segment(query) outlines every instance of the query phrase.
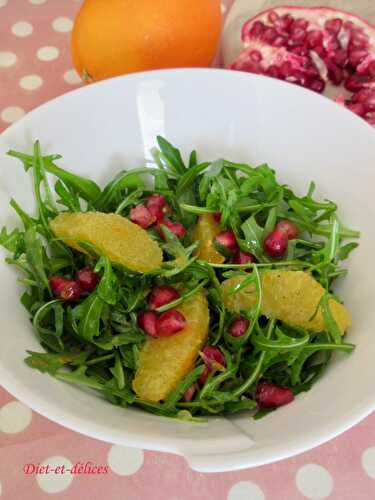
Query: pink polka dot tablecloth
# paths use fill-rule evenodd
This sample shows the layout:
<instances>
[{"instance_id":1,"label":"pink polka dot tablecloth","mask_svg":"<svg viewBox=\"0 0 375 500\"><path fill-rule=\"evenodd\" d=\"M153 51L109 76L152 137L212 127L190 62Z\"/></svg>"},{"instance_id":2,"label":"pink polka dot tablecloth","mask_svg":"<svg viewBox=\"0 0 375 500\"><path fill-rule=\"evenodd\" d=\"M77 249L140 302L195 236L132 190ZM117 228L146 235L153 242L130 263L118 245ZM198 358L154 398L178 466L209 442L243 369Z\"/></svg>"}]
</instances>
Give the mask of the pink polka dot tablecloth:
<instances>
[{"instance_id":1,"label":"pink polka dot tablecloth","mask_svg":"<svg viewBox=\"0 0 375 500\"><path fill-rule=\"evenodd\" d=\"M11 396L4 389L0 389L0 500L39 500L55 498L62 500L84 499L97 500L292 500L312 499L351 500L375 500L375 414L338 438L314 450L294 458L270 465L242 471L217 474L203 474L192 471L183 458L169 454L152 452L106 444L73 432L42 417ZM31 109L56 96L81 85L70 59L69 42L73 19L80 5L80 0L0 0L0 132ZM232 0L227 0L223 6L224 14L229 8Z\"/></svg>"}]
</instances>

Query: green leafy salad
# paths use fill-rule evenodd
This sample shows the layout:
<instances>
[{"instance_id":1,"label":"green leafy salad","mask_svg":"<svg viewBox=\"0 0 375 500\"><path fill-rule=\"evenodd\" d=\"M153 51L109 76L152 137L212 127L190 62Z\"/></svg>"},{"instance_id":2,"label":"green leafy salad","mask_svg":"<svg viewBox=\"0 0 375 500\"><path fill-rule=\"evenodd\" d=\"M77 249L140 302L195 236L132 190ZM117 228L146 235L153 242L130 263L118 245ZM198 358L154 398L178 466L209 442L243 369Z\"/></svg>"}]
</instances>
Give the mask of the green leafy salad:
<instances>
[{"instance_id":1,"label":"green leafy salad","mask_svg":"<svg viewBox=\"0 0 375 500\"><path fill-rule=\"evenodd\" d=\"M332 288L336 279L344 277L348 270L340 265L357 246L358 233L344 226L338 218L335 202L317 200L314 195L315 185L311 182L306 195L300 197L289 186L279 183L273 170L266 164L252 166L223 159L201 162L194 150L186 162L178 149L159 136L150 161L141 168L119 172L103 189L90 179L79 176L58 166L59 155L43 155L37 141L31 154L11 150L7 154L21 161L25 171L31 173L36 207L35 214L27 214L14 198L9 203L21 220L18 228L0 230L0 244L9 252L6 261L18 270L19 280L25 289L20 299L30 318L41 347L40 352L28 351L25 361L28 366L58 379L92 390L113 404L125 407L132 405L162 416L198 421L207 416L249 410L256 419L292 401L299 392L309 390L324 372L334 352L352 353L354 345L345 341L345 334L351 323L350 314Z\"/></svg>"}]
</instances>

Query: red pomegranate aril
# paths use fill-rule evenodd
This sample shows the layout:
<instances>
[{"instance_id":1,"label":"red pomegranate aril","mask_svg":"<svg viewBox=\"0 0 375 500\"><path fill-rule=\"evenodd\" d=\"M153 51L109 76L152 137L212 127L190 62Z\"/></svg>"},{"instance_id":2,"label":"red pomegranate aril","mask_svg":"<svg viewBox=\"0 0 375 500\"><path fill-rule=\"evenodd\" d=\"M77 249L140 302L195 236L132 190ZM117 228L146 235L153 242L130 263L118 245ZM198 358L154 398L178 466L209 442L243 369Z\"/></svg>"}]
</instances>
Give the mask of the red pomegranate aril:
<instances>
[{"instance_id":1,"label":"red pomegranate aril","mask_svg":"<svg viewBox=\"0 0 375 500\"><path fill-rule=\"evenodd\" d=\"M282 258L287 250L288 244L288 236L286 232L279 229L276 229L270 233L265 239L263 243L263 248L266 254L273 258Z\"/></svg>"},{"instance_id":2,"label":"red pomegranate aril","mask_svg":"<svg viewBox=\"0 0 375 500\"><path fill-rule=\"evenodd\" d=\"M310 47L313 48L317 46L322 46L323 42L323 33L317 30L307 31L307 36L306 40Z\"/></svg>"},{"instance_id":3,"label":"red pomegranate aril","mask_svg":"<svg viewBox=\"0 0 375 500\"><path fill-rule=\"evenodd\" d=\"M65 278L57 276L51 276L49 279L49 285L53 293L58 292L56 291L68 281Z\"/></svg>"},{"instance_id":4,"label":"red pomegranate aril","mask_svg":"<svg viewBox=\"0 0 375 500\"><path fill-rule=\"evenodd\" d=\"M280 35L276 37L272 44L275 47L281 47L286 45L287 41L288 40L284 37ZM260 55L260 61L262 58L261 53Z\"/></svg>"},{"instance_id":5,"label":"red pomegranate aril","mask_svg":"<svg viewBox=\"0 0 375 500\"><path fill-rule=\"evenodd\" d=\"M343 21L341 19L337 18L335 19L327 20L324 25L325 29L331 33L335 34L337 35L340 31L343 25Z\"/></svg>"},{"instance_id":6,"label":"red pomegranate aril","mask_svg":"<svg viewBox=\"0 0 375 500\"><path fill-rule=\"evenodd\" d=\"M226 362L225 358L223 354L217 347L213 346L206 346L202 352L202 357L206 367L200 376L198 382L202 385L207 380L209 373L213 371L217 367L214 365L218 365L221 367L226 367Z\"/></svg>"},{"instance_id":7,"label":"red pomegranate aril","mask_svg":"<svg viewBox=\"0 0 375 500\"><path fill-rule=\"evenodd\" d=\"M54 276L49 278L49 283L51 290L56 297L64 301L76 301L80 299L82 291L79 285L76 281L67 279L60 277Z\"/></svg>"},{"instance_id":8,"label":"red pomegranate aril","mask_svg":"<svg viewBox=\"0 0 375 500\"><path fill-rule=\"evenodd\" d=\"M240 250L237 250L235 254L233 259L233 263L239 265L256 262L256 258L250 253L244 252Z\"/></svg>"},{"instance_id":9,"label":"red pomegranate aril","mask_svg":"<svg viewBox=\"0 0 375 500\"><path fill-rule=\"evenodd\" d=\"M149 301L149 306L150 310L154 310L167 304L179 298L180 296L179 292L173 287L168 285L162 285L153 289L150 296Z\"/></svg>"},{"instance_id":10,"label":"red pomegranate aril","mask_svg":"<svg viewBox=\"0 0 375 500\"><path fill-rule=\"evenodd\" d=\"M206 366L198 379L198 383L201 385L203 385L206 381L211 371L207 366Z\"/></svg>"},{"instance_id":11,"label":"red pomegranate aril","mask_svg":"<svg viewBox=\"0 0 375 500\"><path fill-rule=\"evenodd\" d=\"M158 337L168 337L173 335L179 332L185 328L186 324L186 320L183 314L175 309L171 309L159 315L156 322L156 331Z\"/></svg>"},{"instance_id":12,"label":"red pomegranate aril","mask_svg":"<svg viewBox=\"0 0 375 500\"><path fill-rule=\"evenodd\" d=\"M162 195L155 193L147 198L146 205L150 212L156 219L156 221L160 221L164 217L172 212L171 208L167 202L166 198Z\"/></svg>"},{"instance_id":13,"label":"red pomegranate aril","mask_svg":"<svg viewBox=\"0 0 375 500\"><path fill-rule=\"evenodd\" d=\"M225 356L223 354L220 350L220 349L214 346L206 346L203 350L202 352L202 356L205 363L208 368L212 369L214 368L213 363L216 363L224 367L226 366Z\"/></svg>"},{"instance_id":14,"label":"red pomegranate aril","mask_svg":"<svg viewBox=\"0 0 375 500\"><path fill-rule=\"evenodd\" d=\"M363 117L366 114L366 110L363 104L361 103L352 103L348 105L348 109L350 110L359 116Z\"/></svg>"},{"instance_id":15,"label":"red pomegranate aril","mask_svg":"<svg viewBox=\"0 0 375 500\"><path fill-rule=\"evenodd\" d=\"M146 206L142 205L138 205L131 209L130 214L130 220L144 229L148 229L156 220L156 217L152 215Z\"/></svg>"},{"instance_id":16,"label":"red pomegranate aril","mask_svg":"<svg viewBox=\"0 0 375 500\"><path fill-rule=\"evenodd\" d=\"M277 18L274 24L275 29L280 33L284 34L289 32L291 27L293 23L293 18L289 15L288 14L281 17L277 16Z\"/></svg>"},{"instance_id":17,"label":"red pomegranate aril","mask_svg":"<svg viewBox=\"0 0 375 500\"><path fill-rule=\"evenodd\" d=\"M194 383L188 388L183 397L184 401L187 402L191 402L198 387L197 384Z\"/></svg>"},{"instance_id":18,"label":"red pomegranate aril","mask_svg":"<svg viewBox=\"0 0 375 500\"><path fill-rule=\"evenodd\" d=\"M286 233L289 240L297 238L299 234L299 230L296 224L293 222L287 219L282 219L277 223L276 228L278 230L282 231Z\"/></svg>"},{"instance_id":19,"label":"red pomegranate aril","mask_svg":"<svg viewBox=\"0 0 375 500\"><path fill-rule=\"evenodd\" d=\"M214 242L221 248L225 251L232 253L237 250L238 246L237 242L236 237L233 231L229 230L226 230L221 232L214 238Z\"/></svg>"},{"instance_id":20,"label":"red pomegranate aril","mask_svg":"<svg viewBox=\"0 0 375 500\"><path fill-rule=\"evenodd\" d=\"M228 328L228 332L231 336L236 338L240 337L244 335L248 329L250 325L250 321L246 318L243 316L239 316L239 317L232 321Z\"/></svg>"},{"instance_id":21,"label":"red pomegranate aril","mask_svg":"<svg viewBox=\"0 0 375 500\"><path fill-rule=\"evenodd\" d=\"M258 382L255 398L258 404L259 408L276 408L288 404L294 400L294 395L292 391L288 388L279 386L275 384L266 381Z\"/></svg>"},{"instance_id":22,"label":"red pomegranate aril","mask_svg":"<svg viewBox=\"0 0 375 500\"><path fill-rule=\"evenodd\" d=\"M82 269L77 272L75 278L81 289L82 290L87 292L91 292L92 291L96 288L99 278L98 274L96 273L91 269L87 267Z\"/></svg>"},{"instance_id":23,"label":"red pomegranate aril","mask_svg":"<svg viewBox=\"0 0 375 500\"><path fill-rule=\"evenodd\" d=\"M263 40L269 43L272 43L275 39L277 37L277 33L275 29L271 28L267 28L264 33L263 36Z\"/></svg>"},{"instance_id":24,"label":"red pomegranate aril","mask_svg":"<svg viewBox=\"0 0 375 500\"><path fill-rule=\"evenodd\" d=\"M259 37L264 31L265 27L263 23L259 22L255 22L251 28L251 30L249 34L252 37Z\"/></svg>"},{"instance_id":25,"label":"red pomegranate aril","mask_svg":"<svg viewBox=\"0 0 375 500\"><path fill-rule=\"evenodd\" d=\"M280 6L261 12L243 25L241 35L244 48L235 61L223 61L233 69L261 74L280 79L302 86L318 93L324 93L336 100L372 124L374 119L366 105L364 113L358 106L353 106L356 102L356 95L363 90L375 88L375 27L364 20L352 14L332 8L318 7L305 8L289 6Z\"/></svg>"},{"instance_id":26,"label":"red pomegranate aril","mask_svg":"<svg viewBox=\"0 0 375 500\"><path fill-rule=\"evenodd\" d=\"M150 336L155 338L157 337L156 324L158 317L156 313L152 311L143 311L138 314L138 325L144 332Z\"/></svg>"},{"instance_id":27,"label":"red pomegranate aril","mask_svg":"<svg viewBox=\"0 0 375 500\"><path fill-rule=\"evenodd\" d=\"M268 21L273 24L279 19L279 18L278 14L274 11L271 11L268 15Z\"/></svg>"},{"instance_id":28,"label":"red pomegranate aril","mask_svg":"<svg viewBox=\"0 0 375 500\"><path fill-rule=\"evenodd\" d=\"M157 222L161 221L164 217L165 215L161 207L155 204L156 205L151 205L147 207L147 208L152 216L153 216L156 222Z\"/></svg>"},{"instance_id":29,"label":"red pomegranate aril","mask_svg":"<svg viewBox=\"0 0 375 500\"><path fill-rule=\"evenodd\" d=\"M158 223L159 228L159 232L162 237L164 237L164 233L162 231L160 227L160 223L166 226L175 236L180 239L181 238L186 235L186 230L184 226L180 223L178 222L174 222L169 219L165 218L164 218Z\"/></svg>"},{"instance_id":30,"label":"red pomegranate aril","mask_svg":"<svg viewBox=\"0 0 375 500\"><path fill-rule=\"evenodd\" d=\"M342 82L344 77L342 69L332 62L327 62L328 77L329 77L333 84L337 86L341 85Z\"/></svg>"},{"instance_id":31,"label":"red pomegranate aril","mask_svg":"<svg viewBox=\"0 0 375 500\"><path fill-rule=\"evenodd\" d=\"M325 83L321 79L317 79L310 82L309 86L310 90L311 90L318 93L322 93L325 87Z\"/></svg>"},{"instance_id":32,"label":"red pomegranate aril","mask_svg":"<svg viewBox=\"0 0 375 500\"><path fill-rule=\"evenodd\" d=\"M221 220L221 213L219 212L217 212L213 214L213 217L216 223L220 224Z\"/></svg>"}]
</instances>

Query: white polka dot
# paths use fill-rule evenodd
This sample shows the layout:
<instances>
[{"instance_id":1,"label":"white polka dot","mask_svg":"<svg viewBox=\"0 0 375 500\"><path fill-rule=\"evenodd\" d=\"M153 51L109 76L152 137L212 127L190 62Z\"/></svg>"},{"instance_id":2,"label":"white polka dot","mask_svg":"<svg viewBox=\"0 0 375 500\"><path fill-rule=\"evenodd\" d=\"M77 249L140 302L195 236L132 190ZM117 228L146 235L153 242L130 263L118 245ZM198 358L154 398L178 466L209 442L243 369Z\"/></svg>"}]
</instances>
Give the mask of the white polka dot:
<instances>
[{"instance_id":1,"label":"white polka dot","mask_svg":"<svg viewBox=\"0 0 375 500\"><path fill-rule=\"evenodd\" d=\"M32 419L32 413L31 409L22 403L18 401L11 401L3 406L0 410L0 431L5 433L12 434L20 432L27 428L30 423Z\"/></svg>"},{"instance_id":2,"label":"white polka dot","mask_svg":"<svg viewBox=\"0 0 375 500\"><path fill-rule=\"evenodd\" d=\"M19 37L25 37L30 35L33 31L33 27L30 23L23 21L21 21L14 24L13 24L11 29L13 34Z\"/></svg>"},{"instance_id":3,"label":"white polka dot","mask_svg":"<svg viewBox=\"0 0 375 500\"><path fill-rule=\"evenodd\" d=\"M8 0L0 0L0 7L3 7L7 4Z\"/></svg>"},{"instance_id":4,"label":"white polka dot","mask_svg":"<svg viewBox=\"0 0 375 500\"><path fill-rule=\"evenodd\" d=\"M58 32L67 32L71 31L73 24L72 20L66 17L59 17L55 19L54 18L52 25L54 30Z\"/></svg>"},{"instance_id":5,"label":"white polka dot","mask_svg":"<svg viewBox=\"0 0 375 500\"><path fill-rule=\"evenodd\" d=\"M16 121L25 115L25 111L20 107L16 106L9 106L2 111L0 116L3 121L7 123L12 123Z\"/></svg>"},{"instance_id":6,"label":"white polka dot","mask_svg":"<svg viewBox=\"0 0 375 500\"><path fill-rule=\"evenodd\" d=\"M63 76L64 79L66 83L73 85L76 85L82 83L82 80L76 71L77 70L72 69L67 71L66 71Z\"/></svg>"},{"instance_id":7,"label":"white polka dot","mask_svg":"<svg viewBox=\"0 0 375 500\"><path fill-rule=\"evenodd\" d=\"M36 5L40 5L46 2L46 0L29 0L31 4Z\"/></svg>"},{"instance_id":8,"label":"white polka dot","mask_svg":"<svg viewBox=\"0 0 375 500\"><path fill-rule=\"evenodd\" d=\"M15 64L17 60L17 56L13 52L9 52L5 51L4 52L0 52L0 69L1 67L4 68L9 67Z\"/></svg>"},{"instance_id":9,"label":"white polka dot","mask_svg":"<svg viewBox=\"0 0 375 500\"><path fill-rule=\"evenodd\" d=\"M37 75L28 75L20 79L19 83L21 87L22 88L26 90L35 90L37 89L42 85L43 81L41 77Z\"/></svg>"},{"instance_id":10,"label":"white polka dot","mask_svg":"<svg viewBox=\"0 0 375 500\"><path fill-rule=\"evenodd\" d=\"M59 473L51 471L47 474L37 474L36 477L37 482L41 490L47 493L57 493L66 490L72 482L74 475L67 471L63 473ZM66 469L72 469L72 464L67 458L60 456L53 456L44 460L41 464L41 466L49 465L49 467L54 469L58 466L62 466L64 465ZM62 467L60 469L62 472Z\"/></svg>"},{"instance_id":11,"label":"white polka dot","mask_svg":"<svg viewBox=\"0 0 375 500\"><path fill-rule=\"evenodd\" d=\"M141 467L143 463L144 457L143 450L135 448L133 448L117 445L113 445L108 452L107 461L110 467L116 474L123 475L131 475L137 472Z\"/></svg>"},{"instance_id":12,"label":"white polka dot","mask_svg":"<svg viewBox=\"0 0 375 500\"><path fill-rule=\"evenodd\" d=\"M51 46L46 46L38 49L37 54L38 59L42 61L51 61L55 59L59 56L59 52L58 48Z\"/></svg>"},{"instance_id":13,"label":"white polka dot","mask_svg":"<svg viewBox=\"0 0 375 500\"><path fill-rule=\"evenodd\" d=\"M370 447L365 450L362 455L361 462L362 460L362 466L365 471L371 478L375 479L375 447Z\"/></svg>"},{"instance_id":14,"label":"white polka dot","mask_svg":"<svg viewBox=\"0 0 375 500\"><path fill-rule=\"evenodd\" d=\"M248 481L241 481L232 486L228 494L228 500L265 500L265 496L263 492L258 485L252 482Z\"/></svg>"},{"instance_id":15,"label":"white polka dot","mask_svg":"<svg viewBox=\"0 0 375 500\"><path fill-rule=\"evenodd\" d=\"M329 472L322 466L315 464L308 464L303 466L297 471L296 478L296 483L297 487L302 494L309 499L314 500L321 500L327 498L331 493L333 489L333 480Z\"/></svg>"}]
</instances>

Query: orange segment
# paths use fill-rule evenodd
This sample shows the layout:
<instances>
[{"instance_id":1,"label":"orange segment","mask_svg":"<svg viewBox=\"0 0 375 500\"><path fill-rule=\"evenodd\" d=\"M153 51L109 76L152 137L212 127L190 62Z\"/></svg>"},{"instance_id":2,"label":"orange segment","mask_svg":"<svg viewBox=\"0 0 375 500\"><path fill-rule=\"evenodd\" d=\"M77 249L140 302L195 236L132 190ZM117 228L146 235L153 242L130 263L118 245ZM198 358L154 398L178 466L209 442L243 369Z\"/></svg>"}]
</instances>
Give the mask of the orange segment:
<instances>
[{"instance_id":1,"label":"orange segment","mask_svg":"<svg viewBox=\"0 0 375 500\"><path fill-rule=\"evenodd\" d=\"M279 271L267 271L262 274L262 284L263 298L260 311L266 316L278 319L288 324L298 326L314 332L324 331L326 327L322 313L320 309L314 318L310 320L315 312L319 302L325 292L324 288L308 273L300 271L277 270ZM248 309L254 306L256 302L255 288L253 284L230 296L229 291L244 279L243 277L235 277L227 280L222 283L225 304L228 309L237 312ZM341 304L331 298L329 304L332 314L343 334L351 324L351 317L347 309Z\"/></svg>"},{"instance_id":2,"label":"orange segment","mask_svg":"<svg viewBox=\"0 0 375 500\"><path fill-rule=\"evenodd\" d=\"M216 263L220 264L225 261L225 257L216 250L213 244L213 240L221 231L220 225L215 220L212 214L203 214L199 216L198 221L194 229L193 235L192 237L194 241L201 241L196 253L199 259L212 263Z\"/></svg>"},{"instance_id":3,"label":"orange segment","mask_svg":"<svg viewBox=\"0 0 375 500\"><path fill-rule=\"evenodd\" d=\"M162 263L162 252L159 246L148 234L145 230L120 215L95 212L85 213L62 213L50 222L51 229L57 237L62 239L66 244L79 251L86 253L84 249L78 245L78 241L87 241L96 247L114 263L122 265L133 271L142 272L149 272L158 268Z\"/></svg>"},{"instance_id":4,"label":"orange segment","mask_svg":"<svg viewBox=\"0 0 375 500\"><path fill-rule=\"evenodd\" d=\"M176 308L185 316L187 324L184 330L170 337L156 339L152 337L146 341L140 353L138 368L133 383L133 389L139 397L145 400L155 402L165 400L175 388L178 382L186 376L193 367L197 357L208 336L209 312L207 300L203 292L197 292L195 295Z\"/></svg>"}]
</instances>

